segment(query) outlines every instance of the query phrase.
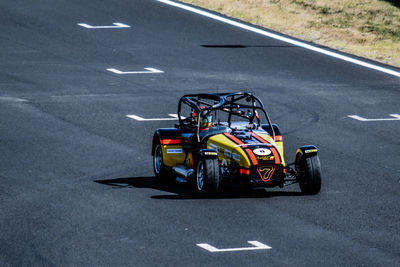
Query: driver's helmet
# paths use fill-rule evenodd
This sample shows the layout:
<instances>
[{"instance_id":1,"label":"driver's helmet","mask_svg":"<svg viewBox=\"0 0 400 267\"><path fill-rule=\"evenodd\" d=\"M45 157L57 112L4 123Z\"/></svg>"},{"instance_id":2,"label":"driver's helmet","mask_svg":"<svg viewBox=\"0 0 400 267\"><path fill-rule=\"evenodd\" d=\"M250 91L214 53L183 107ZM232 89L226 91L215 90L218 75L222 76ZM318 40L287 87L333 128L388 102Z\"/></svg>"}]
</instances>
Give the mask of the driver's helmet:
<instances>
[{"instance_id":1,"label":"driver's helmet","mask_svg":"<svg viewBox=\"0 0 400 267\"><path fill-rule=\"evenodd\" d=\"M213 118L210 111L207 112L207 113L201 116L200 127L201 128L207 128L212 126L212 120Z\"/></svg>"},{"instance_id":2,"label":"driver's helmet","mask_svg":"<svg viewBox=\"0 0 400 267\"><path fill-rule=\"evenodd\" d=\"M203 112L200 112L201 115L200 116L201 117L200 122L200 128L203 129L207 128L212 126L212 118L211 111L207 111L204 115ZM191 111L190 117L194 119L194 120L197 125L199 116L193 108ZM200 106L200 109L205 109L205 106Z\"/></svg>"}]
</instances>

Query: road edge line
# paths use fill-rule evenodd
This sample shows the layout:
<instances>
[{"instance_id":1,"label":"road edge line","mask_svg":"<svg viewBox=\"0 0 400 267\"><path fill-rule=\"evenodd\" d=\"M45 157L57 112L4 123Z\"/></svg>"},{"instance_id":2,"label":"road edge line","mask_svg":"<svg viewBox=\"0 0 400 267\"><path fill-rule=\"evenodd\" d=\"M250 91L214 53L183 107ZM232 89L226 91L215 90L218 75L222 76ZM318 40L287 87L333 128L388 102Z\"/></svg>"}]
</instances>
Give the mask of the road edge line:
<instances>
[{"instance_id":1,"label":"road edge line","mask_svg":"<svg viewBox=\"0 0 400 267\"><path fill-rule=\"evenodd\" d=\"M217 15L210 12L180 3L168 0L156 0L159 2L195 13L224 23L256 33L291 44L329 56L348 62L365 67L371 69L386 73L400 78L400 72L396 71L369 63L334 52L321 48L299 41L257 28L240 22Z\"/></svg>"}]
</instances>

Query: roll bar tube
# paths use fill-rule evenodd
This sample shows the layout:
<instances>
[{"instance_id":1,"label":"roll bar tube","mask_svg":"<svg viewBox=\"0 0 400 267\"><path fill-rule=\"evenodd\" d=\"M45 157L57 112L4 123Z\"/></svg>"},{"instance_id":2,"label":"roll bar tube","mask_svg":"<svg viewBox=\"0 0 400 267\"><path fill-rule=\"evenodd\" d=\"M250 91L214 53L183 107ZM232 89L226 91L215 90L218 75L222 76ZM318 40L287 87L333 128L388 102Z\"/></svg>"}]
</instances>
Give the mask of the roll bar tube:
<instances>
[{"instance_id":1,"label":"roll bar tube","mask_svg":"<svg viewBox=\"0 0 400 267\"><path fill-rule=\"evenodd\" d=\"M179 123L181 130L183 127L183 123L180 115L182 103L186 104L196 111L199 115L206 110L210 111L215 110L220 110L229 113L228 118L228 124L230 128L231 122L231 117L233 108L234 108L236 104L238 108L251 109L254 111L261 110L264 114L270 127L274 140L275 138L275 132L272 126L272 124L267 112L266 111L264 105L258 97L250 93L244 92L237 92L233 93L211 94L188 94L181 97L179 101L178 108L178 115ZM245 98L251 98L250 101L252 101L252 105L237 104L236 102L241 100ZM197 129L196 133L198 141L200 142L199 134L200 124L200 118L197 124ZM203 101L200 99L208 99L218 102L214 104ZM205 109L201 109L198 103L205 105L209 105ZM239 116L241 115L235 114ZM253 117L254 120L254 114Z\"/></svg>"}]
</instances>

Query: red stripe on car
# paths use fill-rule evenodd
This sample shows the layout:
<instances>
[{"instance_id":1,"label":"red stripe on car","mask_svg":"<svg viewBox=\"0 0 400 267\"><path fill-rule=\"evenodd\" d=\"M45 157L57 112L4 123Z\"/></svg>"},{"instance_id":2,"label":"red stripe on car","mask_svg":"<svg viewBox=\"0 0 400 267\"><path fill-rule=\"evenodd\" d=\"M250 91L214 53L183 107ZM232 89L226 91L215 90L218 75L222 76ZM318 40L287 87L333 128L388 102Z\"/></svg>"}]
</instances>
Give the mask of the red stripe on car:
<instances>
[{"instance_id":1,"label":"red stripe on car","mask_svg":"<svg viewBox=\"0 0 400 267\"><path fill-rule=\"evenodd\" d=\"M254 154L251 149L245 149L245 150L249 156L251 160L253 165L258 165L258 162Z\"/></svg>"},{"instance_id":2,"label":"red stripe on car","mask_svg":"<svg viewBox=\"0 0 400 267\"><path fill-rule=\"evenodd\" d=\"M245 145L242 147L247 147L241 140L234 136L229 133L224 133L225 135L226 136L231 139L231 140L237 144L241 145Z\"/></svg>"},{"instance_id":3,"label":"red stripe on car","mask_svg":"<svg viewBox=\"0 0 400 267\"><path fill-rule=\"evenodd\" d=\"M255 134L256 133L251 132L251 135L261 142L268 145L269 148L272 152L274 156L275 160L275 164L279 164L281 163L280 158L280 156L275 147L274 147L266 140L260 136Z\"/></svg>"},{"instance_id":4,"label":"red stripe on car","mask_svg":"<svg viewBox=\"0 0 400 267\"><path fill-rule=\"evenodd\" d=\"M160 143L163 145L174 145L181 144L181 140L179 139L164 139L160 140Z\"/></svg>"}]
</instances>

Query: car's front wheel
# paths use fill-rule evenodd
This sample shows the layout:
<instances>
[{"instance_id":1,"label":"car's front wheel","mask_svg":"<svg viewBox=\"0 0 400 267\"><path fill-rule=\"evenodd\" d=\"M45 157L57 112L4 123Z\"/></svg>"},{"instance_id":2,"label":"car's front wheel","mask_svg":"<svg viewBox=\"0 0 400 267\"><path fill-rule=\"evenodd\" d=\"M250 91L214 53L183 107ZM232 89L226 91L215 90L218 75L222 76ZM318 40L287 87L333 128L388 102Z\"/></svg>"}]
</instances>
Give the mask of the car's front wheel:
<instances>
[{"instance_id":1,"label":"car's front wheel","mask_svg":"<svg viewBox=\"0 0 400 267\"><path fill-rule=\"evenodd\" d=\"M218 159L199 159L197 163L196 172L196 189L199 193L203 194L216 193L220 188L220 173L219 168Z\"/></svg>"},{"instance_id":2,"label":"car's front wheel","mask_svg":"<svg viewBox=\"0 0 400 267\"><path fill-rule=\"evenodd\" d=\"M314 195L319 193L321 188L321 168L320 161L318 155L314 155L309 157L306 157L300 153L296 155L296 170L298 174L298 179L300 188L302 192L307 195Z\"/></svg>"}]
</instances>

